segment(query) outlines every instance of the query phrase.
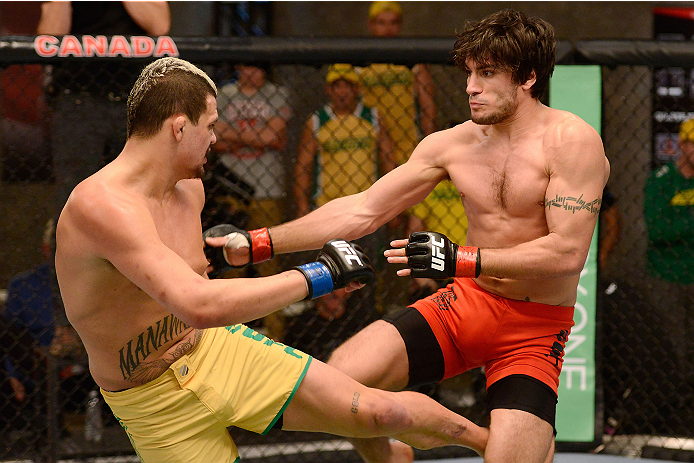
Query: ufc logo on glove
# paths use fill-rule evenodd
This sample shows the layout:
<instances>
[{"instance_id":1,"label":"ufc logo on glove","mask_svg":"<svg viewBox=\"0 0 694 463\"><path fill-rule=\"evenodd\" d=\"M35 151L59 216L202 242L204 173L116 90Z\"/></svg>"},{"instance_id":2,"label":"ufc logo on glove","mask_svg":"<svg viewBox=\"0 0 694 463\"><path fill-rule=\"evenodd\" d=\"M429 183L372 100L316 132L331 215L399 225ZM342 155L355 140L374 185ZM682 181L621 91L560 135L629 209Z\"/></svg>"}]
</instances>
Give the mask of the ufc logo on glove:
<instances>
[{"instance_id":1,"label":"ufc logo on glove","mask_svg":"<svg viewBox=\"0 0 694 463\"><path fill-rule=\"evenodd\" d=\"M442 238L439 242L432 238L432 254L431 267L435 270L442 272L446 271L445 270L445 255L444 248L445 244Z\"/></svg>"},{"instance_id":2,"label":"ufc logo on glove","mask_svg":"<svg viewBox=\"0 0 694 463\"><path fill-rule=\"evenodd\" d=\"M367 283L373 278L373 269L367 256L359 246L349 243L344 240L332 240L325 244L319 253L315 262L302 265L294 268L303 274L307 281L308 299L312 299L327 294L335 289L343 288L352 282Z\"/></svg>"},{"instance_id":3,"label":"ufc logo on glove","mask_svg":"<svg viewBox=\"0 0 694 463\"><path fill-rule=\"evenodd\" d=\"M416 278L446 279L452 277L475 277L479 276L481 269L479 248L474 246L461 246L452 242L443 234L425 231L411 233L404 252L408 258L407 264L411 271L411 275Z\"/></svg>"},{"instance_id":4,"label":"ufc logo on glove","mask_svg":"<svg viewBox=\"0 0 694 463\"><path fill-rule=\"evenodd\" d=\"M337 249L341 252L345 254L345 258L347 261L354 262L360 266L364 266L352 245L343 240L332 240L329 244Z\"/></svg>"}]
</instances>

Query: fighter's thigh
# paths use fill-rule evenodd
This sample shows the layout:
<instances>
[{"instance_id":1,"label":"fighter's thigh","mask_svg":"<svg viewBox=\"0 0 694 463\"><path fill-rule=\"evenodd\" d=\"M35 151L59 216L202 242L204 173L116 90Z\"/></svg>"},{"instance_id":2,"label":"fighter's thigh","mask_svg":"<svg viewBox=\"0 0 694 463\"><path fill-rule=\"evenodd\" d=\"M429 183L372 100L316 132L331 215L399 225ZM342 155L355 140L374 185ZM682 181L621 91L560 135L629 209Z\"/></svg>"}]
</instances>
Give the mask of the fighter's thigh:
<instances>
[{"instance_id":1,"label":"fighter's thigh","mask_svg":"<svg viewBox=\"0 0 694 463\"><path fill-rule=\"evenodd\" d=\"M408 384L409 367L408 358L405 344L397 328L389 322L379 320L366 327L349 339L334 351L327 363L367 386L392 391L404 389Z\"/></svg>"},{"instance_id":2,"label":"fighter's thigh","mask_svg":"<svg viewBox=\"0 0 694 463\"><path fill-rule=\"evenodd\" d=\"M553 449L553 428L548 422L528 412L514 409L499 409L491 410L491 418L489 432L489 437L485 453L485 463L495 463L513 461L527 463L543 463L547 462L549 452Z\"/></svg>"},{"instance_id":3,"label":"fighter's thigh","mask_svg":"<svg viewBox=\"0 0 694 463\"><path fill-rule=\"evenodd\" d=\"M152 463L182 461L193 463L233 463L238 460L238 451L226 428L217 423L188 438L182 439L173 443L161 446L145 444L139 446L136 440L132 440L133 445L143 463Z\"/></svg>"},{"instance_id":4,"label":"fighter's thigh","mask_svg":"<svg viewBox=\"0 0 694 463\"><path fill-rule=\"evenodd\" d=\"M389 397L390 393L366 387L340 371L314 359L301 383L283 415L283 430L315 431L355 437L371 437L382 434L383 430L399 420L404 421L406 417L404 410Z\"/></svg>"}]
</instances>

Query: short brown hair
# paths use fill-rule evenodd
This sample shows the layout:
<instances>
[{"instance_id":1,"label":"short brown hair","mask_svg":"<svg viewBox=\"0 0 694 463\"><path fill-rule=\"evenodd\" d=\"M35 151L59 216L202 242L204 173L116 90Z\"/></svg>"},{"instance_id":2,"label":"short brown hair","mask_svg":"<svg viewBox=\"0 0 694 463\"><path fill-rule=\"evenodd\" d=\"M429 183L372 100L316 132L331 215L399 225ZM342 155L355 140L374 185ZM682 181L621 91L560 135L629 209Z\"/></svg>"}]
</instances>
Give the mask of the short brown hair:
<instances>
[{"instance_id":1,"label":"short brown hair","mask_svg":"<svg viewBox=\"0 0 694 463\"><path fill-rule=\"evenodd\" d=\"M217 90L215 84L203 71L186 61L176 58L167 57L152 62L143 70L133 87L128 98L127 133L128 138L135 135L140 137L147 138L154 136L162 127L166 119L177 114L183 114L196 125L207 108L207 95L217 96Z\"/></svg>"},{"instance_id":2,"label":"short brown hair","mask_svg":"<svg viewBox=\"0 0 694 463\"><path fill-rule=\"evenodd\" d=\"M522 13L511 9L504 9L478 22L468 22L464 32L459 34L453 50L455 63L464 71L466 61L471 58L477 65L493 65L509 70L515 83L521 84L527 81L534 71L537 79L531 90L531 95L535 98L540 98L548 86L555 64L556 36L552 26L541 18L529 17Z\"/></svg>"}]
</instances>

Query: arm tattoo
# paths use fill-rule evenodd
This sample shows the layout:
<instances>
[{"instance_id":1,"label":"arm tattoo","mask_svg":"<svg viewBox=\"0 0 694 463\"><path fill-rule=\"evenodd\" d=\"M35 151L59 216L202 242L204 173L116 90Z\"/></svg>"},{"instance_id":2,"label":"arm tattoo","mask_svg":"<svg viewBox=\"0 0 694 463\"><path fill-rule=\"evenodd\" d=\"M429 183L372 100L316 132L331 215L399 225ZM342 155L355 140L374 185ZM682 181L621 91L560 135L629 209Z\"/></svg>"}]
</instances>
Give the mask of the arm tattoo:
<instances>
[{"instance_id":1,"label":"arm tattoo","mask_svg":"<svg viewBox=\"0 0 694 463\"><path fill-rule=\"evenodd\" d=\"M553 199L545 198L544 202L544 206L546 209L557 208L563 209L574 214L578 211L585 210L591 214L598 215L602 201L602 198L598 198L591 201L586 201L583 197L583 195L576 197L567 196L561 197L557 195Z\"/></svg>"},{"instance_id":2,"label":"arm tattoo","mask_svg":"<svg viewBox=\"0 0 694 463\"><path fill-rule=\"evenodd\" d=\"M357 392L355 392L353 398L352 403L351 412L355 414L358 413L359 401L360 394Z\"/></svg>"}]
</instances>

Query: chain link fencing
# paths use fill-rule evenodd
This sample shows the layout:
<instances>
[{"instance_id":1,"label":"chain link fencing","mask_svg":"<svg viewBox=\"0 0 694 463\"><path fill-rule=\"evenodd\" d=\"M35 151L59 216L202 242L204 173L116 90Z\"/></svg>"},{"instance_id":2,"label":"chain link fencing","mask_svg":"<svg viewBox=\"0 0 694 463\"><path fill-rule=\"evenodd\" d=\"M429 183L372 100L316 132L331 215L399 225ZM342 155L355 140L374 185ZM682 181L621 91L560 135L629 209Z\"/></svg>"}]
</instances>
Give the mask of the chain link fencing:
<instances>
[{"instance_id":1,"label":"chain link fencing","mask_svg":"<svg viewBox=\"0 0 694 463\"><path fill-rule=\"evenodd\" d=\"M438 130L469 120L464 75L448 62L450 41L386 41L387 46L367 39L325 41L313 48L287 40L267 39L248 42L214 40L205 48L197 38L179 46L182 57L202 66L219 85L219 143L208 157L205 177L206 203L202 216L203 229L224 222L248 229L276 224L302 215L334 194L361 190L406 157L420 137L428 103ZM123 91L112 91L123 70L101 60L73 59L73 72L87 88L68 92L53 87L51 65L26 52L0 70L2 91L0 207L3 211L0 283L7 290L0 327L2 343L0 425L0 460L54 461L71 458L105 457L108 461L137 461L126 435L102 402L102 439L85 440L86 405L89 392L97 388L88 372L85 350L64 316L51 261L54 220L68 190L85 175L110 161L123 145L125 124ZM560 62L601 63L603 75L603 140L612 171L600 224L600 267L598 287L597 439L582 450L634 456L688 458L694 422L691 357L693 286L690 280L658 278L650 269L657 237L647 228L666 212L647 207L652 172L664 164L655 158L657 134L677 133L668 114L693 112L688 98L656 120L658 100L653 96L657 69L676 63L640 62L638 57L615 62L560 43ZM423 228L442 231L458 242L464 241L467 225L456 190L443 183L426 201L359 242L370 257L378 275L374 282L351 296L340 293L311 302L293 304L277 314L248 324L258 331L325 361L335 347L372 321L436 289L434 282L398 278L382 257L389 239ZM242 458L281 462L323 460L360 461L347 441L330 435L271 431L266 437L231 428ZM419 390L480 424L486 424L484 374L479 370ZM314 259L315 252L278 256L269 263L225 272L218 277L254 277L271 274ZM370 87L356 92L348 69L336 82L326 83L330 62L353 62L359 75L368 75L370 62L398 62L371 74ZM258 68L268 84L252 98L238 88L238 82ZM414 72L427 68L435 91L418 99ZM445 458L475 455L466 449L447 448L418 453L418 458ZM56 118L80 113L70 133L55 134ZM373 112L368 104L343 114L338 106L361 95L363 103L384 103ZM57 160L56 144L62 142L78 148ZM100 134L101 142L84 139L78 133ZM236 66L253 55L252 68ZM691 253L690 242L679 242L681 251ZM664 240L671 246L686 232ZM396 88L377 94L382 83ZM670 221L658 234L678 225ZM80 69L80 61L93 61Z\"/></svg>"}]
</instances>

